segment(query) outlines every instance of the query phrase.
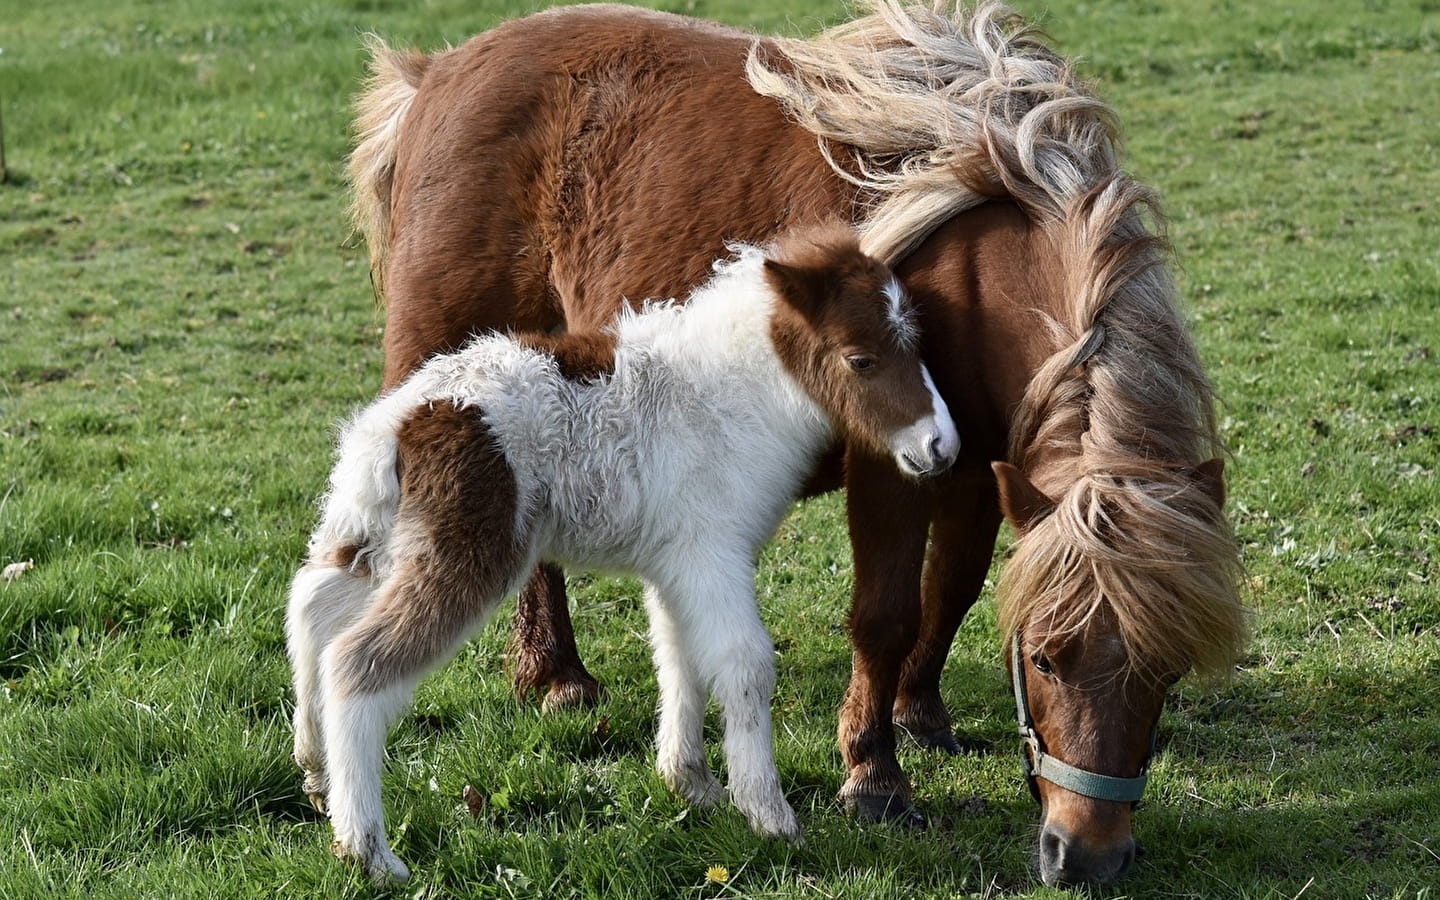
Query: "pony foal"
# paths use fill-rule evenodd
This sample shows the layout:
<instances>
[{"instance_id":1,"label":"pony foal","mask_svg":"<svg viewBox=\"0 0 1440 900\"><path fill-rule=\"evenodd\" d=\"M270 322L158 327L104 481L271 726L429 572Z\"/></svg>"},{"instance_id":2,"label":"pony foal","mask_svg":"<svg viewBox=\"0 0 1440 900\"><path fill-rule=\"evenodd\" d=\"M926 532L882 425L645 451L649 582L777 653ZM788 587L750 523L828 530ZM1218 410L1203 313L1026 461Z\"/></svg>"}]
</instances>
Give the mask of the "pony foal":
<instances>
[{"instance_id":1,"label":"pony foal","mask_svg":"<svg viewBox=\"0 0 1440 900\"><path fill-rule=\"evenodd\" d=\"M955 426L918 354L919 340L909 299L890 269L862 254L850 230L829 225L783 238L769 253L746 245L681 307L666 303L623 315L608 333L553 336L482 335L452 355L438 356L358 415L343 433L321 523L291 590L286 628L296 687L295 754L313 802L331 814L337 855L357 859L374 879L409 877L385 839L380 789L384 737L425 673L449 659L504 597L521 587L539 560L633 572L643 579L660 694L657 769L668 786L697 806L716 803L724 791L706 764L702 735L708 691L723 712L730 796L758 834L797 839L801 829L782 792L774 758L769 707L774 684L773 647L755 608L753 562L819 458L838 436L890 458L910 477L945 471L960 449Z\"/></svg>"}]
</instances>

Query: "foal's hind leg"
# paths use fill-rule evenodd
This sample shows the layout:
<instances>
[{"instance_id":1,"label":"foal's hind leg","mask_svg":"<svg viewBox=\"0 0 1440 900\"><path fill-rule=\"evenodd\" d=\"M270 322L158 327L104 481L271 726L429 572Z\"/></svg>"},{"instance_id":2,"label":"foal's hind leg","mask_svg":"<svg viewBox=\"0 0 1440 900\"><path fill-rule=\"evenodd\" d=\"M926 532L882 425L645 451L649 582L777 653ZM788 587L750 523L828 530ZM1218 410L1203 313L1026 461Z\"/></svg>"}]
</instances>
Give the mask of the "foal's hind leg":
<instances>
[{"instance_id":1,"label":"foal's hind leg","mask_svg":"<svg viewBox=\"0 0 1440 900\"><path fill-rule=\"evenodd\" d=\"M471 632L486 619L505 590L479 591L463 577L437 577L434 571L448 566L444 557L405 565L383 586L380 596L360 620L339 637L322 656L320 665L326 766L330 779L329 809L335 836L333 848L338 856L358 860L374 880L405 880L410 871L391 850L385 836L380 780L385 738L390 725L410 703L415 687L427 672L452 657Z\"/></svg>"},{"instance_id":2,"label":"foal's hind leg","mask_svg":"<svg viewBox=\"0 0 1440 900\"><path fill-rule=\"evenodd\" d=\"M385 736L391 722L408 704L417 683L428 670L447 660L534 563L527 534L517 533L518 494L514 477L478 412L438 401L417 409L398 431L402 495L390 544L396 568L362 618L337 638L322 656L320 666L327 769L331 780L329 803L337 854L358 860L373 878L404 880L409 872L386 842L379 781Z\"/></svg>"},{"instance_id":3,"label":"foal's hind leg","mask_svg":"<svg viewBox=\"0 0 1440 900\"><path fill-rule=\"evenodd\" d=\"M321 727L323 713L319 679L320 656L336 635L352 624L365 611L372 586L367 575L352 573L347 562L355 557L351 547L326 559L313 560L300 569L293 580L286 620L287 646L292 665L296 703L294 718L294 758L304 772L303 789L318 811L325 812L329 778L325 770L325 752Z\"/></svg>"}]
</instances>

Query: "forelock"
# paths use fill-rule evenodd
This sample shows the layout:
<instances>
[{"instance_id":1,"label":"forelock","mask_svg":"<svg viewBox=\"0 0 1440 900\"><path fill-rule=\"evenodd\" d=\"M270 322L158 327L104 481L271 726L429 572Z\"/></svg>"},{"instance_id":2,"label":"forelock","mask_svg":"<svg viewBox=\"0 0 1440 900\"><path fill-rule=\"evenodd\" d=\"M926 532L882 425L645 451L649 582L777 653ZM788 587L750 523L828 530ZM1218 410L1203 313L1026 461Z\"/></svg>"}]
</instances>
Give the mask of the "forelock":
<instances>
[{"instance_id":1,"label":"forelock","mask_svg":"<svg viewBox=\"0 0 1440 900\"><path fill-rule=\"evenodd\" d=\"M906 350L913 350L919 342L919 331L913 306L908 293L896 275L891 273L882 287L882 292L887 302L887 319L897 343Z\"/></svg>"}]
</instances>

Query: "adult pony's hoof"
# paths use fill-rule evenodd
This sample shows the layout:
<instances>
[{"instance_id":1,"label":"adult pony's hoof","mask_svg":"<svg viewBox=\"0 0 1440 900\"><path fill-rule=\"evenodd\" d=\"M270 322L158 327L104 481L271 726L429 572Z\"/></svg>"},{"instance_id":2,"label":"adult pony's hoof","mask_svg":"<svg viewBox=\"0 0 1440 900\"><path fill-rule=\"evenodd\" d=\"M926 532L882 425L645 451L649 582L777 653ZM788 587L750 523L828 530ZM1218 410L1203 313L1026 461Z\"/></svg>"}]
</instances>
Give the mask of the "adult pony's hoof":
<instances>
[{"instance_id":1,"label":"adult pony's hoof","mask_svg":"<svg viewBox=\"0 0 1440 900\"><path fill-rule=\"evenodd\" d=\"M908 731L909 735L920 747L930 750L937 750L950 755L960 755L964 753L965 749L950 728L947 727L928 731Z\"/></svg>"},{"instance_id":2,"label":"adult pony's hoof","mask_svg":"<svg viewBox=\"0 0 1440 900\"><path fill-rule=\"evenodd\" d=\"M930 730L904 729L913 741L923 749L939 751L952 756L987 752L990 748L989 744L973 738L961 738L949 726Z\"/></svg>"},{"instance_id":3,"label":"adult pony's hoof","mask_svg":"<svg viewBox=\"0 0 1440 900\"><path fill-rule=\"evenodd\" d=\"M927 824L922 814L905 798L892 794L872 794L857 793L841 797L846 811L861 821L888 824L917 829L924 829Z\"/></svg>"},{"instance_id":4,"label":"adult pony's hoof","mask_svg":"<svg viewBox=\"0 0 1440 900\"><path fill-rule=\"evenodd\" d=\"M596 707L604 697L606 692L602 685L595 679L587 674L568 680L557 679L551 682L549 689L542 702L542 711L547 713L565 709L583 709Z\"/></svg>"}]
</instances>

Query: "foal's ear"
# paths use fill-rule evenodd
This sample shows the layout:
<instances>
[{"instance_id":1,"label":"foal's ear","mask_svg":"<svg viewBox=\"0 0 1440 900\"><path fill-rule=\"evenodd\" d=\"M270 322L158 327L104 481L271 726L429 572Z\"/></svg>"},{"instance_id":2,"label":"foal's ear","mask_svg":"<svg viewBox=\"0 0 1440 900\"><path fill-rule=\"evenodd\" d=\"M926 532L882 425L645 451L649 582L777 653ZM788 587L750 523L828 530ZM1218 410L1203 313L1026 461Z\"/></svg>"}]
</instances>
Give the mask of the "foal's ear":
<instances>
[{"instance_id":1,"label":"foal's ear","mask_svg":"<svg viewBox=\"0 0 1440 900\"><path fill-rule=\"evenodd\" d=\"M809 318L818 310L821 304L821 296L825 288L824 274L820 271L786 263L767 257L764 262L765 271L772 285L784 301Z\"/></svg>"},{"instance_id":2,"label":"foal's ear","mask_svg":"<svg viewBox=\"0 0 1440 900\"><path fill-rule=\"evenodd\" d=\"M1226 497L1226 489L1224 477L1224 458L1216 457L1196 466L1194 470L1195 481L1198 486L1216 502L1217 506L1223 508Z\"/></svg>"},{"instance_id":3,"label":"foal's ear","mask_svg":"<svg viewBox=\"0 0 1440 900\"><path fill-rule=\"evenodd\" d=\"M1023 535L1041 520L1052 512L1055 506L1054 502L1041 491L1016 467L1007 462L992 462L992 469L997 479L1001 509L1005 517L1019 534Z\"/></svg>"}]
</instances>

